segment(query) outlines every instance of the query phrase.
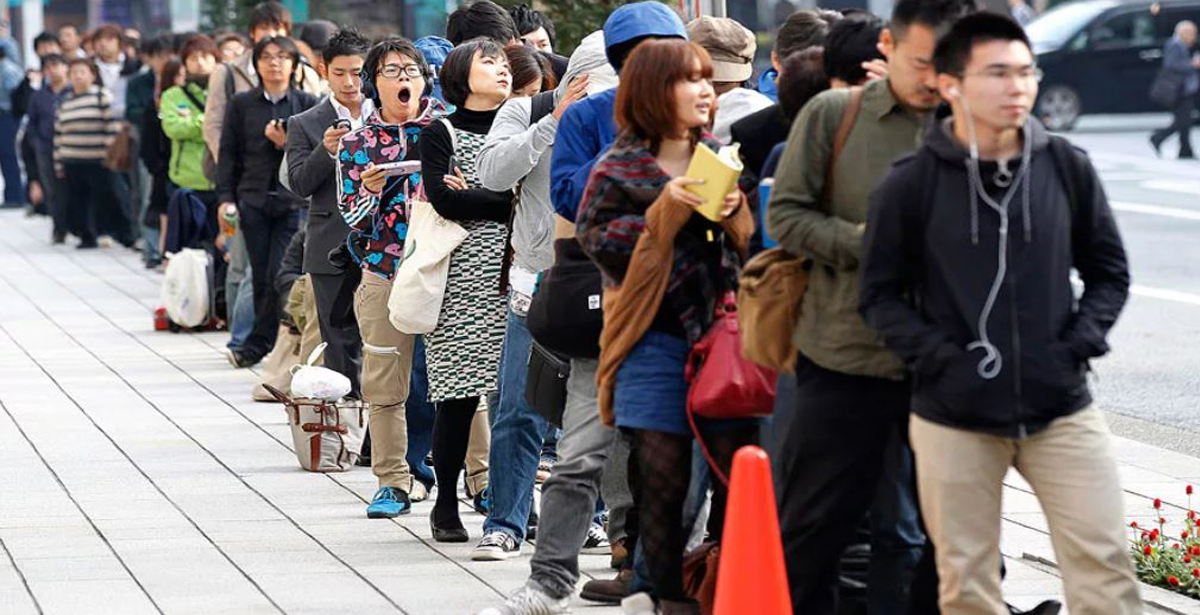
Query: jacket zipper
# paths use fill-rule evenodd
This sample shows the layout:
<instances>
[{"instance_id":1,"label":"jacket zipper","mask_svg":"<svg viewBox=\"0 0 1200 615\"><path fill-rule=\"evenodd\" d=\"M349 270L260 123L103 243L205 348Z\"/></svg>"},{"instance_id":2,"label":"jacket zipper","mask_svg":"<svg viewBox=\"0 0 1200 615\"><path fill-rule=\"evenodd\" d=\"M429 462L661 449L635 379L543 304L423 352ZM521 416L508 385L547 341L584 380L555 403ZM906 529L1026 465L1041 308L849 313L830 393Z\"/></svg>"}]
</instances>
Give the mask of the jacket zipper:
<instances>
[{"instance_id":1,"label":"jacket zipper","mask_svg":"<svg viewBox=\"0 0 1200 615\"><path fill-rule=\"evenodd\" d=\"M1008 276L1008 281L1010 296L1011 330L1013 353L1013 366L1014 370L1013 387L1016 399L1013 413L1017 426L1018 438L1023 439L1028 435L1025 424L1021 420L1023 400L1022 392L1021 351L1017 289L1014 273L1011 267ZM1008 248L1011 252L1011 243ZM1006 236L1005 241L1009 241Z\"/></svg>"}]
</instances>

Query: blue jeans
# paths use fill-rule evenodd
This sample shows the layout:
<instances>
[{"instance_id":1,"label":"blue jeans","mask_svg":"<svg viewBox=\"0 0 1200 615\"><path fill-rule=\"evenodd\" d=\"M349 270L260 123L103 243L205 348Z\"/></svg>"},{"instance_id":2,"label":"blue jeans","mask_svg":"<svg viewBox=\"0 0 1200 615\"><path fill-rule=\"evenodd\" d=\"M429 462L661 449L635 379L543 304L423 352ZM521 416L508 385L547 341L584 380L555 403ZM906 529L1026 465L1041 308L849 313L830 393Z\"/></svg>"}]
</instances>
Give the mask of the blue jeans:
<instances>
[{"instance_id":1,"label":"blue jeans","mask_svg":"<svg viewBox=\"0 0 1200 615\"><path fill-rule=\"evenodd\" d=\"M432 434L435 412L435 406L428 402L428 379L423 338L418 335L414 343L409 393L405 407L407 426L408 445L406 457L413 478L420 481L428 487L432 487L436 482L433 470L425 461L432 448Z\"/></svg>"},{"instance_id":2,"label":"blue jeans","mask_svg":"<svg viewBox=\"0 0 1200 615\"><path fill-rule=\"evenodd\" d=\"M884 455L884 468L869 515L871 530L871 555L869 567L867 601L869 615L892 613L910 603L909 595L916 567L921 558L926 539L922 526L914 488L915 482L914 463L907 432L898 428L887 446Z\"/></svg>"},{"instance_id":3,"label":"blue jeans","mask_svg":"<svg viewBox=\"0 0 1200 615\"><path fill-rule=\"evenodd\" d=\"M237 285L235 294L232 301L227 300L227 307L230 314L229 328L231 333L231 337L227 347L232 350L239 351L243 348L246 340L252 332L254 324L254 304L252 279L247 268L247 274Z\"/></svg>"},{"instance_id":4,"label":"blue jeans","mask_svg":"<svg viewBox=\"0 0 1200 615\"><path fill-rule=\"evenodd\" d=\"M499 380L499 403L491 417L491 446L489 456L489 483L492 508L484 525L484 533L499 531L514 537L520 542L524 539L531 507L536 471L548 424L525 400L528 360L533 340L525 324L525 319L513 313L510 308L501 357Z\"/></svg>"}]
</instances>

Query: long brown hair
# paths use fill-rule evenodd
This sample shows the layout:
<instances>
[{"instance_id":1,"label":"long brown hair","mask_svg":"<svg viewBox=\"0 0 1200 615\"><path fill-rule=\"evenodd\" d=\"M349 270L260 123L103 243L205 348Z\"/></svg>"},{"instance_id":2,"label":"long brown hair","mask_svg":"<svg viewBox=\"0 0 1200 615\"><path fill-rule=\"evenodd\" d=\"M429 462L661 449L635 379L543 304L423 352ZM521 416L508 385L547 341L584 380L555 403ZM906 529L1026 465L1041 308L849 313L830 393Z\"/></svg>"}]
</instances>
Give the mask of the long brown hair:
<instances>
[{"instance_id":1,"label":"long brown hair","mask_svg":"<svg viewBox=\"0 0 1200 615\"><path fill-rule=\"evenodd\" d=\"M628 131L640 138L649 141L651 151L656 153L663 139L675 136L672 132L677 124L674 88L679 81L695 78L711 79L713 72L711 58L705 49L694 43L679 39L663 39L640 42L622 65L615 104L615 120L619 130ZM694 128L690 135L693 144L699 141L701 128Z\"/></svg>"}]
</instances>

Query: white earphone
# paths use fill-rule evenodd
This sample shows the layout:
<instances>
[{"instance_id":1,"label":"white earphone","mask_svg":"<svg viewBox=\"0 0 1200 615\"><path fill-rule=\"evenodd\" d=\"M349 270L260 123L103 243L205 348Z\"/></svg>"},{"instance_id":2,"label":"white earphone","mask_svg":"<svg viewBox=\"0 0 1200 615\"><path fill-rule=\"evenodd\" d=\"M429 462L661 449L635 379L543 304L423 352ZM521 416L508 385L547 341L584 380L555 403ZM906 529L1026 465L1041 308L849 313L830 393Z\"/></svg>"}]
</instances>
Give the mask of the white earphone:
<instances>
[{"instance_id":1,"label":"white earphone","mask_svg":"<svg viewBox=\"0 0 1200 615\"><path fill-rule=\"evenodd\" d=\"M961 98L961 94L959 88L956 86L951 86L948 90L949 94L953 97L957 98Z\"/></svg>"}]
</instances>

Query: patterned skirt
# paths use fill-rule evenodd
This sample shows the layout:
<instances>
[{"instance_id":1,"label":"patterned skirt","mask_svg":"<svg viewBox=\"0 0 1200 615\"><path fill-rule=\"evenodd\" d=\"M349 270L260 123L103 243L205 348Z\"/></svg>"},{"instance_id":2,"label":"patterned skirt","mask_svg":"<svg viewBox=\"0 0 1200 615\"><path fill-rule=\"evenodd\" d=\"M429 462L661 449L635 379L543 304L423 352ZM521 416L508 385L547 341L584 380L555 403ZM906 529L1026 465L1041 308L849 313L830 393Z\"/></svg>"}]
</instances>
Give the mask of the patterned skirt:
<instances>
[{"instance_id":1,"label":"patterned skirt","mask_svg":"<svg viewBox=\"0 0 1200 615\"><path fill-rule=\"evenodd\" d=\"M506 226L495 221L475 220L462 223L470 234L451 255L445 295L436 329L424 336L429 382L429 401L433 403L449 400L484 396L497 388L498 372L507 316L507 294L500 289L502 258L506 240Z\"/></svg>"}]
</instances>

